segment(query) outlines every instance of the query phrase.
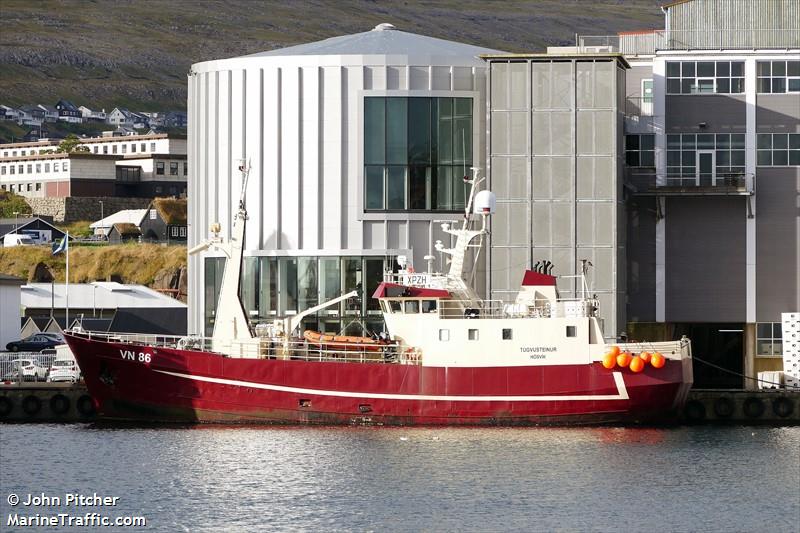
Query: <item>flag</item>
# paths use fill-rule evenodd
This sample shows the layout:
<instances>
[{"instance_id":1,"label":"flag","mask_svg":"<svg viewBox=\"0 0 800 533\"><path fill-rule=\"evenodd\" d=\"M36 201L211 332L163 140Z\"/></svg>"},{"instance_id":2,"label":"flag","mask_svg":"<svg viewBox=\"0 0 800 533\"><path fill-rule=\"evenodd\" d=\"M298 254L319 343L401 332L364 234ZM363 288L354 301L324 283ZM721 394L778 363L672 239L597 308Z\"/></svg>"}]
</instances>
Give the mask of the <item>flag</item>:
<instances>
[{"instance_id":1,"label":"flag","mask_svg":"<svg viewBox=\"0 0 800 533\"><path fill-rule=\"evenodd\" d=\"M52 247L52 255L56 255L60 253L68 251L68 236L64 236L58 244L54 243Z\"/></svg>"}]
</instances>

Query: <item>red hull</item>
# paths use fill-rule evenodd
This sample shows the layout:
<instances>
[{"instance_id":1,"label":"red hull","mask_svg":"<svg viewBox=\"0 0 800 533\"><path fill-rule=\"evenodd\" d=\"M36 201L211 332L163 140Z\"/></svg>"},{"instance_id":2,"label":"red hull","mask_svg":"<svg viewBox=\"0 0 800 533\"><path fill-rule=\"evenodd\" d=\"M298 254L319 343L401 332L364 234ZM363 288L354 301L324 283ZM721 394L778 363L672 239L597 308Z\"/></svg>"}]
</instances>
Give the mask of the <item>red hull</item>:
<instances>
[{"instance_id":1,"label":"red hull","mask_svg":"<svg viewBox=\"0 0 800 533\"><path fill-rule=\"evenodd\" d=\"M637 375L626 369L606 370L598 363L583 365L471 368L448 368L379 363L349 363L227 358L202 352L89 340L78 335L65 336L83 372L89 390L102 416L115 419L167 422L217 422L414 425L519 425L659 422L671 420L682 407L691 384L691 360L669 361L663 369L648 368Z\"/></svg>"}]
</instances>

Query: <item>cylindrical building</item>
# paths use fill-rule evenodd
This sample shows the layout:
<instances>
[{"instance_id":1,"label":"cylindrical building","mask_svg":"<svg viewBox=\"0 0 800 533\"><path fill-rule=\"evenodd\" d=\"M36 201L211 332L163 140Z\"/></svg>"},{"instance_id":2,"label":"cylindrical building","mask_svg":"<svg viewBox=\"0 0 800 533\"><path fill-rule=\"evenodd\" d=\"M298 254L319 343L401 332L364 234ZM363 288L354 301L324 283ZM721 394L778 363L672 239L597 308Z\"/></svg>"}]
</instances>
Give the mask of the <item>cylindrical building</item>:
<instances>
[{"instance_id":1,"label":"cylindrical building","mask_svg":"<svg viewBox=\"0 0 800 533\"><path fill-rule=\"evenodd\" d=\"M485 160L486 64L477 56L496 51L399 31L389 24L382 24L370 31L242 57L193 64L189 77L189 248L208 238L210 223L221 222L223 238L228 236L241 189L240 159L248 160L252 168L246 194L249 219L245 241L245 262L241 296L253 322L294 314L352 289L362 290L362 301L333 307L310 319L307 326L336 332L357 321L376 327L381 318L369 294L397 255L406 255L422 268L437 239L447 239L436 220L453 218L463 211L465 188L462 177ZM189 332L210 334L224 259L209 252L189 258Z\"/></svg>"}]
</instances>

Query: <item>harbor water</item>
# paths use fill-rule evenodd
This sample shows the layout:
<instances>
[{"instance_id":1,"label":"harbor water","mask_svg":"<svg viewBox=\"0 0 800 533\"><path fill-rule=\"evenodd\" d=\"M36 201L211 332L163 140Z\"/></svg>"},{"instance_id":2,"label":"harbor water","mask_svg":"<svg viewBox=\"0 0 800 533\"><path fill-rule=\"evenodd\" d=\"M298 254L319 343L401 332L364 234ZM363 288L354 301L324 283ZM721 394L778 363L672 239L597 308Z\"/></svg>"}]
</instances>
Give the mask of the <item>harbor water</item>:
<instances>
[{"instance_id":1,"label":"harbor water","mask_svg":"<svg viewBox=\"0 0 800 533\"><path fill-rule=\"evenodd\" d=\"M184 531L780 531L797 531L800 526L800 427L752 427L600 428L454 429L254 427L153 427L82 424L58 425L0 425L1 531L38 530L7 523L10 516L69 514L145 517L147 526L119 530ZM113 505L76 506L63 503L67 493L118 498ZM23 504L31 496L60 496L59 504ZM64 531L97 529L62 527ZM21 501L11 507L12 493Z\"/></svg>"}]
</instances>

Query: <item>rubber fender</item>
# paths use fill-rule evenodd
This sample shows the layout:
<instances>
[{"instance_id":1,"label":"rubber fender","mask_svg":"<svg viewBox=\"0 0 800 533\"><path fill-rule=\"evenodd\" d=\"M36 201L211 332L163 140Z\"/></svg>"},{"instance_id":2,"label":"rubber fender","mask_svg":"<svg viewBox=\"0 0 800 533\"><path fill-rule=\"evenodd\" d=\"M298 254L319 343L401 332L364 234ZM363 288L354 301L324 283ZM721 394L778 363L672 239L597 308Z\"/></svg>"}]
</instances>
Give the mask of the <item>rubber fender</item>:
<instances>
[{"instance_id":1,"label":"rubber fender","mask_svg":"<svg viewBox=\"0 0 800 533\"><path fill-rule=\"evenodd\" d=\"M23 399L21 406L24 413L31 416L38 414L41 409L42 404L41 400L37 396L29 395Z\"/></svg>"},{"instance_id":2,"label":"rubber fender","mask_svg":"<svg viewBox=\"0 0 800 533\"><path fill-rule=\"evenodd\" d=\"M715 415L720 418L728 418L732 416L734 412L735 407L733 402L730 398L726 397L721 397L716 399L713 407Z\"/></svg>"},{"instance_id":3,"label":"rubber fender","mask_svg":"<svg viewBox=\"0 0 800 533\"><path fill-rule=\"evenodd\" d=\"M780 397L775 399L772 406L774 414L782 418L786 418L792 414L794 410L794 405L789 399L784 397Z\"/></svg>"},{"instance_id":4,"label":"rubber fender","mask_svg":"<svg viewBox=\"0 0 800 533\"><path fill-rule=\"evenodd\" d=\"M691 400L685 405L684 412L685 417L688 421L692 422L696 422L703 421L706 417L706 410L705 405L701 402L697 400Z\"/></svg>"},{"instance_id":5,"label":"rubber fender","mask_svg":"<svg viewBox=\"0 0 800 533\"><path fill-rule=\"evenodd\" d=\"M758 418L762 416L765 411L765 407L763 401L758 398L753 397L746 399L743 405L743 411L746 416L750 418Z\"/></svg>"},{"instance_id":6,"label":"rubber fender","mask_svg":"<svg viewBox=\"0 0 800 533\"><path fill-rule=\"evenodd\" d=\"M77 401L76 405L78 412L82 415L87 417L94 416L96 413L95 404L91 397L87 395L82 395Z\"/></svg>"},{"instance_id":7,"label":"rubber fender","mask_svg":"<svg viewBox=\"0 0 800 533\"><path fill-rule=\"evenodd\" d=\"M49 402L50 409L54 414L61 415L65 414L69 410L70 406L69 398L62 394L57 394L51 398Z\"/></svg>"},{"instance_id":8,"label":"rubber fender","mask_svg":"<svg viewBox=\"0 0 800 533\"><path fill-rule=\"evenodd\" d=\"M0 396L0 417L4 418L10 414L13 408L13 402L9 398L5 396Z\"/></svg>"}]
</instances>

